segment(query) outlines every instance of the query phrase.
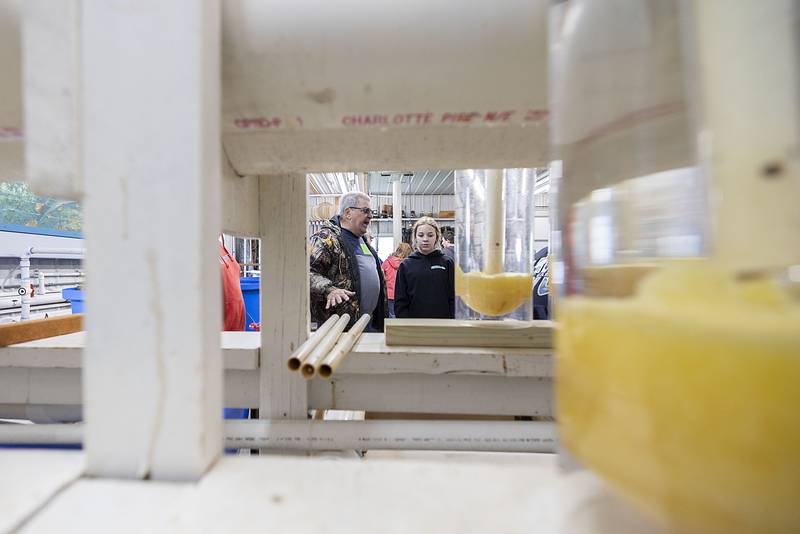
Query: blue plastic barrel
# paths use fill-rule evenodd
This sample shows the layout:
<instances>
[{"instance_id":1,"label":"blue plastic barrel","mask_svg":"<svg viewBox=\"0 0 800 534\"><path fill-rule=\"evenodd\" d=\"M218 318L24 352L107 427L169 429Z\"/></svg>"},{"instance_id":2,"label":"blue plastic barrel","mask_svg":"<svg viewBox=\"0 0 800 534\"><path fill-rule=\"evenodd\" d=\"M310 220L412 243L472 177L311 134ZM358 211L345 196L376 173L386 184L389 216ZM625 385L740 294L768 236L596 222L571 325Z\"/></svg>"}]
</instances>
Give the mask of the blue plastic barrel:
<instances>
[{"instance_id":1,"label":"blue plastic barrel","mask_svg":"<svg viewBox=\"0 0 800 534\"><path fill-rule=\"evenodd\" d=\"M76 288L66 288L62 290L62 298L70 302L72 311L73 314L80 313L84 313L84 295L83 291Z\"/></svg>"},{"instance_id":2,"label":"blue plastic barrel","mask_svg":"<svg viewBox=\"0 0 800 534\"><path fill-rule=\"evenodd\" d=\"M260 277L244 277L240 279L240 286L242 291L246 314L246 330L251 332L250 323L260 323Z\"/></svg>"}]
</instances>

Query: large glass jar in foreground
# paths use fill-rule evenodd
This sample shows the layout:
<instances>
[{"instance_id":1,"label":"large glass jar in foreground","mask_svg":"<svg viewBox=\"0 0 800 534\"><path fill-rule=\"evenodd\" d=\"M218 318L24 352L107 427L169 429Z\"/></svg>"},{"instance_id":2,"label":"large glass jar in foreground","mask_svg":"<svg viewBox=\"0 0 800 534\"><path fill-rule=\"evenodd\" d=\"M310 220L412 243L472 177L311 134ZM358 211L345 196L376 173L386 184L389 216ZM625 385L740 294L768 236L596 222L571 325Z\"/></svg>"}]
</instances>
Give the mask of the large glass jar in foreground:
<instances>
[{"instance_id":1,"label":"large glass jar in foreground","mask_svg":"<svg viewBox=\"0 0 800 534\"><path fill-rule=\"evenodd\" d=\"M455 171L456 215L456 319L507 319L530 320L532 316L532 296L534 249L534 222L535 206L533 192L536 174L534 169L498 169Z\"/></svg>"},{"instance_id":2,"label":"large glass jar in foreground","mask_svg":"<svg viewBox=\"0 0 800 534\"><path fill-rule=\"evenodd\" d=\"M800 402L800 306L792 295L800 259L800 219L786 198L799 198L797 60L791 44L798 38L788 3L636 0L622 4L604 0L580 0L555 6L551 51L551 137L563 176L558 182L558 236L553 281L557 289L557 401L561 442L571 454L676 532L800 532L800 426L796 408Z\"/></svg>"}]
</instances>

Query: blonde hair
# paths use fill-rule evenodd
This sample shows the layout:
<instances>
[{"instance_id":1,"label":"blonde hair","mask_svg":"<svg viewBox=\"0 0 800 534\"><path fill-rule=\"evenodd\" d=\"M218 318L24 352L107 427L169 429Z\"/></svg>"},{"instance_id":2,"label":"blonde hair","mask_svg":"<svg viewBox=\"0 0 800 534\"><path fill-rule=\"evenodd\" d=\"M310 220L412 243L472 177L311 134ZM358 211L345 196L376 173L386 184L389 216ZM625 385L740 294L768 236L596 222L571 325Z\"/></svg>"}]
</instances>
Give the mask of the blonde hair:
<instances>
[{"instance_id":1,"label":"blonde hair","mask_svg":"<svg viewBox=\"0 0 800 534\"><path fill-rule=\"evenodd\" d=\"M411 246L407 243L401 242L393 253L392 255L402 260L408 257L412 252Z\"/></svg>"},{"instance_id":2,"label":"blonde hair","mask_svg":"<svg viewBox=\"0 0 800 534\"><path fill-rule=\"evenodd\" d=\"M442 235L441 230L437 222L431 217L424 216L420 218L414 223L412 231L412 245L414 249L418 251L419 249L417 245L417 230L419 226L428 225L435 229L436 239L434 247L437 250L442 251Z\"/></svg>"}]
</instances>

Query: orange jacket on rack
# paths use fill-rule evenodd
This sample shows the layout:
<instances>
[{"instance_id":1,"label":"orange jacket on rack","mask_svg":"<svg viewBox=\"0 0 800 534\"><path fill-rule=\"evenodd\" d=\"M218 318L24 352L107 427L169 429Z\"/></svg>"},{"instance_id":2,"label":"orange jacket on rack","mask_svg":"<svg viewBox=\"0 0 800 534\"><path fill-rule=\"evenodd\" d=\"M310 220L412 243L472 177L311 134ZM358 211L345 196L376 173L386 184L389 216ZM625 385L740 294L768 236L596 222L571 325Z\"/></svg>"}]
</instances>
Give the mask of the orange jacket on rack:
<instances>
[{"instance_id":1,"label":"orange jacket on rack","mask_svg":"<svg viewBox=\"0 0 800 534\"><path fill-rule=\"evenodd\" d=\"M244 331L246 322L245 306L240 284L240 266L231 253L225 248L224 244L220 243L220 258L223 292L223 305L224 317L223 331Z\"/></svg>"}]
</instances>

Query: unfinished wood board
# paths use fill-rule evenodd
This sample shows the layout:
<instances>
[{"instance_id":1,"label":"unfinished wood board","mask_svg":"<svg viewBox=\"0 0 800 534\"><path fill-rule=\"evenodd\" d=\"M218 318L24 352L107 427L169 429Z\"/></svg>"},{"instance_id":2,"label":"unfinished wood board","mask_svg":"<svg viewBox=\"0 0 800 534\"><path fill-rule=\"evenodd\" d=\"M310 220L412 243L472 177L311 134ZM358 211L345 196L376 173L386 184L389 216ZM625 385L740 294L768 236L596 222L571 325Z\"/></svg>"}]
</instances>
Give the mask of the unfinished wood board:
<instances>
[{"instance_id":1,"label":"unfinished wood board","mask_svg":"<svg viewBox=\"0 0 800 534\"><path fill-rule=\"evenodd\" d=\"M388 319L385 326L386 344L404 346L501 347L532 348L552 348L553 326L552 321L473 321L449 319Z\"/></svg>"},{"instance_id":2,"label":"unfinished wood board","mask_svg":"<svg viewBox=\"0 0 800 534\"><path fill-rule=\"evenodd\" d=\"M430 375L405 373L395 374L338 374L332 381L316 380L310 383L309 408L330 409L344 409L426 413L473 413L487 415L553 415L552 382L547 378L492 376L457 374ZM43 368L5 368L0 371L0 404L43 405L80 405L83 400L80 369ZM228 407L259 408L259 371L226 370L224 385L224 405Z\"/></svg>"},{"instance_id":3,"label":"unfinished wood board","mask_svg":"<svg viewBox=\"0 0 800 534\"><path fill-rule=\"evenodd\" d=\"M514 377L553 377L552 349L489 348L483 347L424 347L390 346L386 344L384 335L377 333L364 333L338 371L339 375L405 373L439 375L443 374L452 375L461 374L490 375Z\"/></svg>"},{"instance_id":4,"label":"unfinished wood board","mask_svg":"<svg viewBox=\"0 0 800 534\"><path fill-rule=\"evenodd\" d=\"M403 373L438 374L484 374L515 377L553 377L552 349L487 348L471 347L407 347L386 345L384 335L377 333L363 333L338 372L342 374L380 374ZM0 367L49 368L79 368L86 339L86 332L79 332L0 348ZM225 370L257 370L259 365L260 332L221 332L221 340Z\"/></svg>"},{"instance_id":5,"label":"unfinished wood board","mask_svg":"<svg viewBox=\"0 0 800 534\"><path fill-rule=\"evenodd\" d=\"M22 321L15 323L0 325L0 347L42 339L77 332L83 329L83 314L75 314L44 319Z\"/></svg>"},{"instance_id":6,"label":"unfinished wood board","mask_svg":"<svg viewBox=\"0 0 800 534\"><path fill-rule=\"evenodd\" d=\"M82 479L69 487L26 525L20 533L31 534L57 532L116 532L179 533L247 532L255 525L263 532L386 533L441 533L484 532L560 534L662 534L665 530L641 517L638 512L609 492L605 484L587 471L565 474L558 471L555 455L398 452L368 453L365 459L291 458L276 456L244 457L226 456L197 484L156 483L145 481ZM329 497L319 500L310 512L307 499L309 487Z\"/></svg>"},{"instance_id":7,"label":"unfinished wood board","mask_svg":"<svg viewBox=\"0 0 800 534\"><path fill-rule=\"evenodd\" d=\"M260 417L274 419L286 418L306 419L308 410L306 381L298 374L286 371L286 361L289 355L308 338L309 320L309 290L306 205L307 199L307 178L305 174L260 176L261 294L260 298L262 313L260 386L261 390Z\"/></svg>"},{"instance_id":8,"label":"unfinished wood board","mask_svg":"<svg viewBox=\"0 0 800 534\"><path fill-rule=\"evenodd\" d=\"M458 375L411 375L407 374L353 375L337 374L330 381L314 380L309 383L309 407L315 409L360 410L369 411L392 412L546 416L554 415L552 379L542 378L511 378L496 376Z\"/></svg>"}]
</instances>

